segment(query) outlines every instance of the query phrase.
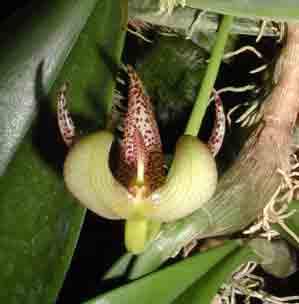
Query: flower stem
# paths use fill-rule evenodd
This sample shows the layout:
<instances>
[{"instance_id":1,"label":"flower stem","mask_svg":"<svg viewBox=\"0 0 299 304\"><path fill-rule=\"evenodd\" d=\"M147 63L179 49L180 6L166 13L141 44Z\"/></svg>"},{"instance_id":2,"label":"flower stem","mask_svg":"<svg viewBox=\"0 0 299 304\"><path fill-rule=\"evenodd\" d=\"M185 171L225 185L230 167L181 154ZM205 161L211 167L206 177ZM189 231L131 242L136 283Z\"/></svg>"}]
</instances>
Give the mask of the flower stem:
<instances>
[{"instance_id":1,"label":"flower stem","mask_svg":"<svg viewBox=\"0 0 299 304\"><path fill-rule=\"evenodd\" d=\"M144 250L145 245L147 241L147 236L148 220L145 218L134 218L132 219L127 219L125 223L125 241L126 247L128 251L133 253L134 254L138 254Z\"/></svg>"},{"instance_id":2,"label":"flower stem","mask_svg":"<svg viewBox=\"0 0 299 304\"><path fill-rule=\"evenodd\" d=\"M207 108L209 104L209 98L215 83L223 55L225 46L230 30L233 20L233 16L229 16L225 15L223 18L218 31L216 42L213 48L207 69L198 95L185 131L185 135L197 136L204 116Z\"/></svg>"},{"instance_id":3,"label":"flower stem","mask_svg":"<svg viewBox=\"0 0 299 304\"><path fill-rule=\"evenodd\" d=\"M137 216L132 218L127 219L125 223L125 244L128 251L134 254L138 254L143 251L147 243L155 237L158 233L160 229L161 223L159 222L150 220L144 217Z\"/></svg>"}]
</instances>

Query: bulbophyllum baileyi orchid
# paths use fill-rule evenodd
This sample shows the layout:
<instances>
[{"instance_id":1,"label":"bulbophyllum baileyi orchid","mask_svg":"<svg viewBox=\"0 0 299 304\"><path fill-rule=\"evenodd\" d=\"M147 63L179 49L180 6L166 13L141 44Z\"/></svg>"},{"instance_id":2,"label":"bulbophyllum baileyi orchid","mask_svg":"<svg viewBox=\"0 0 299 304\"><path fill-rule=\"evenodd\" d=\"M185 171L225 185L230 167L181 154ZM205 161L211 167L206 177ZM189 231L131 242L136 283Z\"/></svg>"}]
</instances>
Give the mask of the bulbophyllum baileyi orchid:
<instances>
[{"instance_id":1,"label":"bulbophyllum baileyi orchid","mask_svg":"<svg viewBox=\"0 0 299 304\"><path fill-rule=\"evenodd\" d=\"M115 136L109 131L100 131L79 139L74 144L74 127L66 107L66 93L65 86L58 94L58 122L62 136L66 144L71 147L64 164L64 179L68 188L81 204L102 217L110 219L126 219L125 239L127 249L135 253L141 252L146 244L157 232L161 223L173 221L186 216L196 210L212 196L216 188L217 180L217 170L213 155L215 145L219 147L219 127L215 129L211 139L213 154L210 148L194 136L183 136L178 140L172 165L167 175L165 168L161 142L158 128L150 99L145 92L141 81L133 68L128 66L129 82L128 110L124 122L124 136L119 148L118 162L114 174L109 165L110 152ZM223 118L223 112L217 110L217 103L221 101L216 96L216 113ZM223 136L224 129L222 124L220 130L220 136Z\"/></svg>"}]
</instances>

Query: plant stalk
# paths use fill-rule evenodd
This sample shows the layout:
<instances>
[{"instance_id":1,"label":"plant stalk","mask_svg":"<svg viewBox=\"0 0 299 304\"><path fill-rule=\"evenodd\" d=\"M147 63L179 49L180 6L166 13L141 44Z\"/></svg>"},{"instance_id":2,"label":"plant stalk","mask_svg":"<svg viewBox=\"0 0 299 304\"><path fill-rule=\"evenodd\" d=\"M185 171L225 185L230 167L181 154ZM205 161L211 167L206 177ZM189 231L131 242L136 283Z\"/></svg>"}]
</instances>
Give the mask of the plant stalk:
<instances>
[{"instance_id":1,"label":"plant stalk","mask_svg":"<svg viewBox=\"0 0 299 304\"><path fill-rule=\"evenodd\" d=\"M209 104L209 98L213 89L218 73L224 52L225 45L228 37L233 20L233 16L224 16L220 25L215 45L214 45L204 78L201 84L201 87L194 106L189 120L185 132L186 135L197 136L204 116L207 108Z\"/></svg>"}]
</instances>

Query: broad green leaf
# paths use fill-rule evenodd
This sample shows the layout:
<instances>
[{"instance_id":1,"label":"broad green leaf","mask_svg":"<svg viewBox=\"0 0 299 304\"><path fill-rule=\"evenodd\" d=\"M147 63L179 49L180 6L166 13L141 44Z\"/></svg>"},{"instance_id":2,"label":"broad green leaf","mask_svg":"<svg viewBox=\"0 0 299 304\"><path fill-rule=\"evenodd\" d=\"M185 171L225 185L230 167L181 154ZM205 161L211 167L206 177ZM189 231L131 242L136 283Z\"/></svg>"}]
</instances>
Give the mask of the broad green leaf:
<instances>
[{"instance_id":1,"label":"broad green leaf","mask_svg":"<svg viewBox=\"0 0 299 304\"><path fill-rule=\"evenodd\" d=\"M252 239L247 245L242 247L225 257L222 262L217 264L205 275L197 281L179 297L172 304L182 304L186 303L193 304L201 304L212 303L213 298L223 283L230 281L231 274L240 266L250 261L261 263L262 267L272 271L268 272L275 275L278 277L283 278L294 273L295 267L289 265L294 265L295 263L284 245L282 241L276 241L270 242L265 239Z\"/></svg>"},{"instance_id":2,"label":"broad green leaf","mask_svg":"<svg viewBox=\"0 0 299 304\"><path fill-rule=\"evenodd\" d=\"M175 32L180 35L192 40L197 46L210 45L214 40L214 34L217 30L220 20L217 13L210 11L206 11L205 14L198 14L198 9L189 7L178 7L170 14L163 15L161 19L161 14L158 13L159 7L154 11L149 7L148 9L140 7L137 3L131 3L135 1L129 1L129 17L135 19L140 19L148 23L169 28L175 29ZM257 36L260 31L260 20L256 19L237 17L235 17L231 30L231 34L240 35L250 35ZM263 29L263 36L278 36L277 30L273 26L269 21Z\"/></svg>"},{"instance_id":3,"label":"broad green leaf","mask_svg":"<svg viewBox=\"0 0 299 304\"><path fill-rule=\"evenodd\" d=\"M78 205L65 188L62 176L62 165L65 152L57 130L55 113L51 108L51 103L44 88L45 80L41 74L31 83L39 88L39 110L33 126L26 136L8 167L0 182L0 287L0 302L14 304L54 303L57 295L70 262L84 216L84 209ZM95 108L102 112L103 105L111 102L113 85L112 72L110 72L110 63L114 61L118 62L124 39L123 24L124 20L122 1L114 1L106 0L99 2L66 62L53 90L52 96L56 96L57 90L62 81L68 80L70 84L70 98L77 114L83 113L79 120L84 119L88 126L95 123ZM98 118L97 125L103 125L103 113ZM23 77L15 82L18 87L22 86ZM22 113L17 107L13 107L11 111L18 110L18 116ZM59 26L56 31L63 31L63 26ZM82 1L64 1L78 4ZM49 68L45 61L45 70ZM24 28L25 34L29 28ZM22 55L18 60L23 61ZM19 134L16 128L16 137ZM60 44L61 48L67 47ZM72 19L76 23L80 21ZM75 16L81 17L74 12ZM64 13L59 11L58 15ZM41 39L39 43L45 42ZM102 54L99 49L103 50Z\"/></svg>"},{"instance_id":4,"label":"broad green leaf","mask_svg":"<svg viewBox=\"0 0 299 304\"><path fill-rule=\"evenodd\" d=\"M190 7L208 11L217 12L217 13L239 17L270 19L277 21L291 21L299 20L299 8L297 0L287 0L283 1L279 0L206 0L164 0L129 0L129 4L130 8L133 8L141 13L158 12L162 1L166 4L173 3L179 3L184 4L188 7Z\"/></svg>"},{"instance_id":5,"label":"broad green leaf","mask_svg":"<svg viewBox=\"0 0 299 304\"><path fill-rule=\"evenodd\" d=\"M1 44L0 69L0 158L0 175L2 175L8 163L20 142L29 128L37 108L41 92L47 94L72 47L97 1L93 0L80 1L68 0L55 0L43 2L36 1L29 7L15 15L2 26L0 38Z\"/></svg>"},{"instance_id":6,"label":"broad green leaf","mask_svg":"<svg viewBox=\"0 0 299 304\"><path fill-rule=\"evenodd\" d=\"M244 246L235 251L224 258L221 262L217 264L205 275L197 281L187 290L179 297L172 304L186 304L184 303L193 304L203 304L210 303L220 287L239 266L250 261L255 261L257 257L248 246Z\"/></svg>"},{"instance_id":7,"label":"broad green leaf","mask_svg":"<svg viewBox=\"0 0 299 304\"><path fill-rule=\"evenodd\" d=\"M74 200L66 193L63 183L53 168L42 158L37 149L32 143L31 131L26 137L8 168L5 175L1 177L0 196L1 200L0 215L0 265L1 269L0 278L0 303L52 303L61 284L76 242L83 218L84 209L76 205Z\"/></svg>"},{"instance_id":8,"label":"broad green leaf","mask_svg":"<svg viewBox=\"0 0 299 304\"><path fill-rule=\"evenodd\" d=\"M277 21L292 21L299 20L299 8L297 0L287 0L283 1L279 0L229 0L231 1L223 0L187 0L186 5L188 6L205 10L214 11L223 14L252 18L271 19Z\"/></svg>"},{"instance_id":9,"label":"broad green leaf","mask_svg":"<svg viewBox=\"0 0 299 304\"><path fill-rule=\"evenodd\" d=\"M230 241L224 245L187 259L154 273L102 295L85 303L86 304L121 304L138 304L142 302L142 304L164 304L171 303L180 294L193 283L209 271L208 270L221 261L224 257L233 252L239 247L238 242Z\"/></svg>"}]
</instances>

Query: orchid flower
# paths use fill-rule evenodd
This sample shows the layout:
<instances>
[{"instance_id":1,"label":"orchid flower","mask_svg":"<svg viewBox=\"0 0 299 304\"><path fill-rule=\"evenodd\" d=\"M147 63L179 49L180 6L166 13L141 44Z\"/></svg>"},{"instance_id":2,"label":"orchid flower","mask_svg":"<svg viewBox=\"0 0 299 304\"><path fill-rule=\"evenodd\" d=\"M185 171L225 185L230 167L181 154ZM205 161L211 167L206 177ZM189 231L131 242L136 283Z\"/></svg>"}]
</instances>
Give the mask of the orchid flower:
<instances>
[{"instance_id":1,"label":"orchid flower","mask_svg":"<svg viewBox=\"0 0 299 304\"><path fill-rule=\"evenodd\" d=\"M111 131L103 130L74 141L75 135L74 126L66 106L66 86L62 88L58 96L58 122L63 139L70 149L64 164L64 178L69 191L77 198L80 203L95 213L105 218L112 219L126 219L125 237L127 249L135 253L141 252L146 244L157 232L161 223L170 222L189 215L210 199L216 189L217 179L217 171L213 154L219 150L224 135L223 118L225 120L223 112L217 105L221 105L220 97L216 96L216 117L222 119L221 123L216 122L213 134L210 140L210 148L196 137L190 136L183 136L178 140L172 165L167 175L165 168L161 141L159 131L150 97L146 94L141 81L132 67L128 66L129 84L128 108L124 121L124 135L119 150L117 169L112 173L109 164L110 151L115 138Z\"/></svg>"}]
</instances>

